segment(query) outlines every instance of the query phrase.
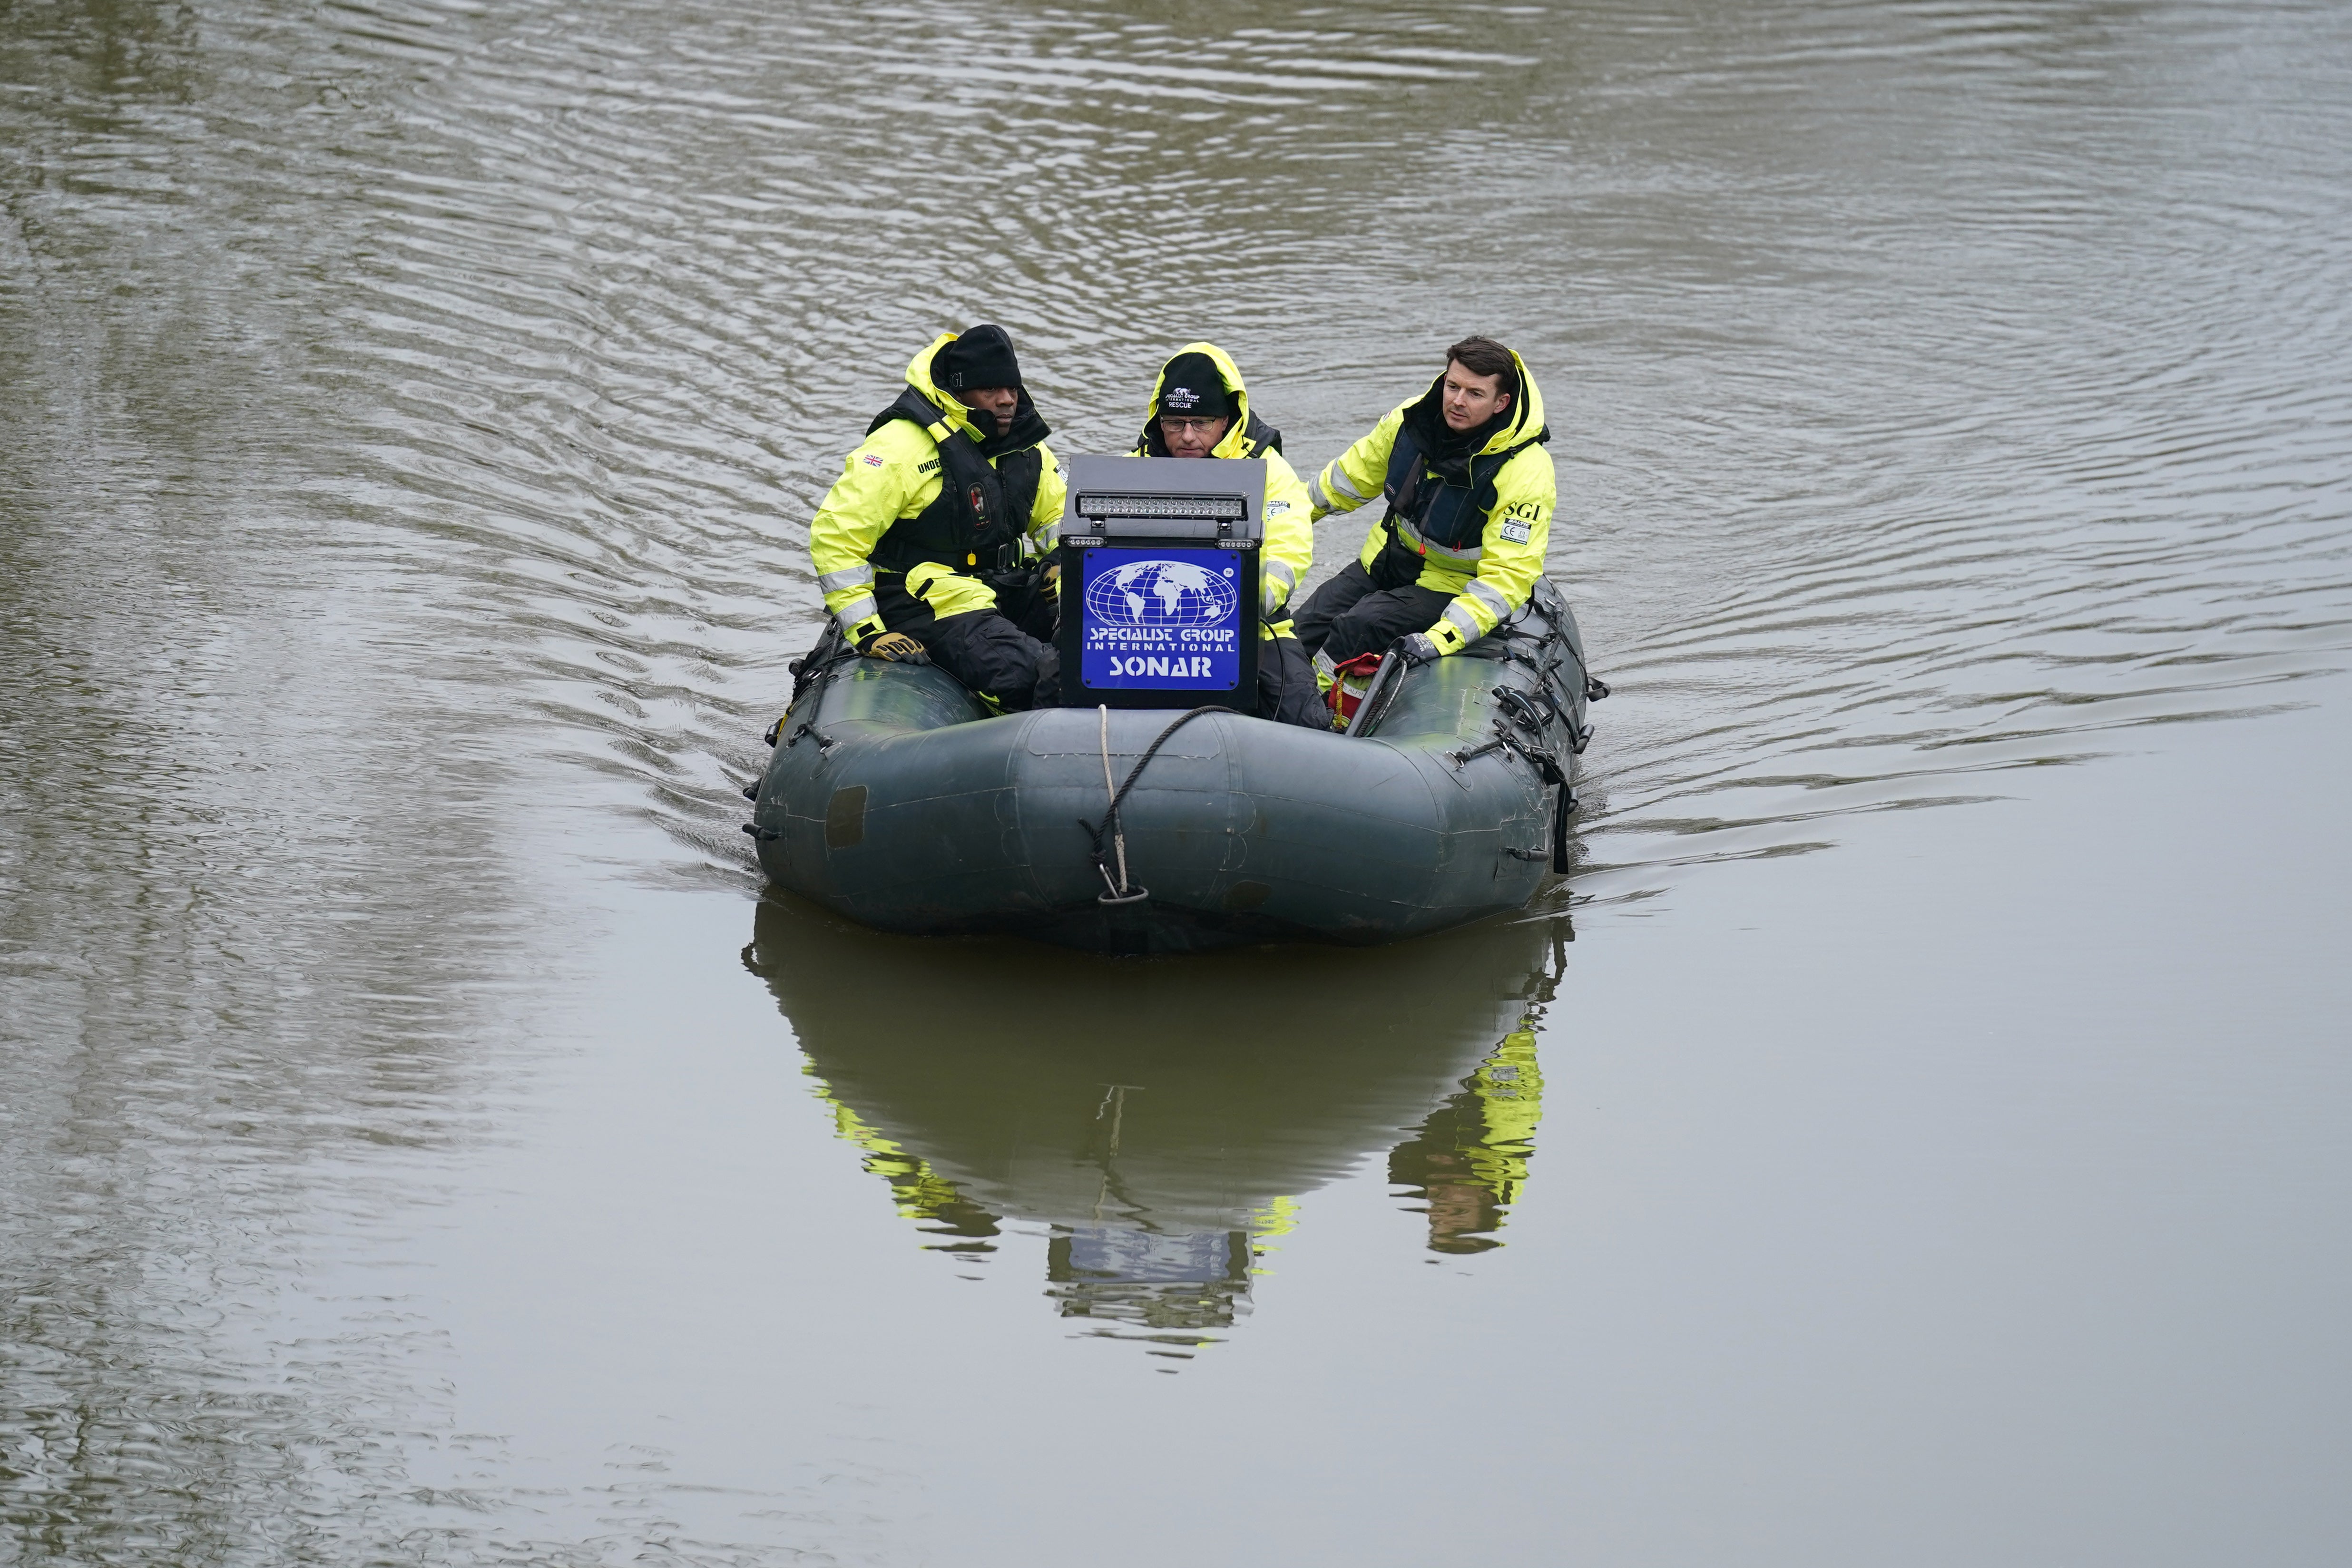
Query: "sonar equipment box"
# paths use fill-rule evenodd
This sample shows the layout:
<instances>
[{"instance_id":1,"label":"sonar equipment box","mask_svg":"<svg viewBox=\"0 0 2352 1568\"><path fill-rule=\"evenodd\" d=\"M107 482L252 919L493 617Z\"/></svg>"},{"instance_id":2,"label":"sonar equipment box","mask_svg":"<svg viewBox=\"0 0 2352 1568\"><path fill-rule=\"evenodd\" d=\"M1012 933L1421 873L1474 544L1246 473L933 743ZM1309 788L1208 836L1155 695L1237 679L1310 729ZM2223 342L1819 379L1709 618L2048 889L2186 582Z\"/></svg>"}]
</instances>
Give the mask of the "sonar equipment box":
<instances>
[{"instance_id":1,"label":"sonar equipment box","mask_svg":"<svg viewBox=\"0 0 2352 1568\"><path fill-rule=\"evenodd\" d=\"M1066 507L1060 535L1061 624L1058 637L1062 700L1068 707L1182 708L1220 705L1249 712L1256 704L1259 584L1265 464L1256 459L1081 457L1070 460Z\"/></svg>"}]
</instances>

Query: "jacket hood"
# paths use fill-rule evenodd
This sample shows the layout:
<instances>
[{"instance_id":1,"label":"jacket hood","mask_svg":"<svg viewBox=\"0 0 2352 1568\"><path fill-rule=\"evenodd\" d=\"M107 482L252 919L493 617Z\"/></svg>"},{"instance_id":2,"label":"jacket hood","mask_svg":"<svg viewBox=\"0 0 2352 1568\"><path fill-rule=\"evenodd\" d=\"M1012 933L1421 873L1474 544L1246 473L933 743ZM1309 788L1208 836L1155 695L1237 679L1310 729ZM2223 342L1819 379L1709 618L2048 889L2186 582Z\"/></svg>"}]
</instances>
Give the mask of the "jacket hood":
<instances>
[{"instance_id":1,"label":"jacket hood","mask_svg":"<svg viewBox=\"0 0 2352 1568\"><path fill-rule=\"evenodd\" d=\"M1475 456L1488 456L1548 435L1543 397L1530 371L1516 349L1510 351L1519 384L1519 393L1496 429L1478 448ZM1438 428L1444 428L1441 401L1444 374L1442 370L1433 380L1428 390L1410 409L1407 417L1421 416Z\"/></svg>"},{"instance_id":2,"label":"jacket hood","mask_svg":"<svg viewBox=\"0 0 2352 1568\"><path fill-rule=\"evenodd\" d=\"M939 387L932 374L933 362L940 352L960 335L952 332L941 334L915 355L906 369L906 383L936 409L951 430L967 432L990 458L1039 444L1051 431L1035 409L1026 387L1021 388L1014 416L1007 433L1000 435L984 434L973 420L971 411L950 393Z\"/></svg>"},{"instance_id":3,"label":"jacket hood","mask_svg":"<svg viewBox=\"0 0 2352 1568\"><path fill-rule=\"evenodd\" d=\"M1185 344L1163 362L1150 393L1144 428L1136 447L1139 453L1155 456L1167 455L1158 429L1170 364L1187 354L1199 353L1213 361L1236 408L1227 431L1209 455L1216 458L1244 458L1262 456L1266 449L1280 451L1278 435L1259 424L1255 432L1248 392L1237 365L1224 351L1211 342L1195 342Z\"/></svg>"}]
</instances>

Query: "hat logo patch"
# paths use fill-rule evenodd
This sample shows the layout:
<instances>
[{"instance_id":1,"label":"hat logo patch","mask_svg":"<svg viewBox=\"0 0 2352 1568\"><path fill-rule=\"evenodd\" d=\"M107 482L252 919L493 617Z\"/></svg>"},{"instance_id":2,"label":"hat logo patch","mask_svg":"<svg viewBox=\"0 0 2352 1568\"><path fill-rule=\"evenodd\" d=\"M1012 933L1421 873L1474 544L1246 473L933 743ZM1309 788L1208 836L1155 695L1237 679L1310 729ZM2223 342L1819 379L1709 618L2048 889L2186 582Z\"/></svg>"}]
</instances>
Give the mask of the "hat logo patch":
<instances>
[{"instance_id":1,"label":"hat logo patch","mask_svg":"<svg viewBox=\"0 0 2352 1568\"><path fill-rule=\"evenodd\" d=\"M1192 388L1181 386L1175 386L1168 389L1164 398L1164 406L1180 412L1194 408L1201 401L1200 395Z\"/></svg>"}]
</instances>

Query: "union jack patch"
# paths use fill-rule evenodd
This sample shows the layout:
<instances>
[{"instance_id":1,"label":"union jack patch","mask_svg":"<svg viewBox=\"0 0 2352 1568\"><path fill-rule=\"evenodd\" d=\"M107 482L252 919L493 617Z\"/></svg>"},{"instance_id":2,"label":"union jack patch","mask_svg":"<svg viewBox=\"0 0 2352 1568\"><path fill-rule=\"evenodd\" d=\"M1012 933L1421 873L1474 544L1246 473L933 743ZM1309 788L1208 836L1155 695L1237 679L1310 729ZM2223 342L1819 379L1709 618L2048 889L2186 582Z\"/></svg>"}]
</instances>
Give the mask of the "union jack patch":
<instances>
[{"instance_id":1,"label":"union jack patch","mask_svg":"<svg viewBox=\"0 0 2352 1568\"><path fill-rule=\"evenodd\" d=\"M867 454L863 458L863 461L868 466L877 468L885 466L885 460L880 455Z\"/></svg>"}]
</instances>

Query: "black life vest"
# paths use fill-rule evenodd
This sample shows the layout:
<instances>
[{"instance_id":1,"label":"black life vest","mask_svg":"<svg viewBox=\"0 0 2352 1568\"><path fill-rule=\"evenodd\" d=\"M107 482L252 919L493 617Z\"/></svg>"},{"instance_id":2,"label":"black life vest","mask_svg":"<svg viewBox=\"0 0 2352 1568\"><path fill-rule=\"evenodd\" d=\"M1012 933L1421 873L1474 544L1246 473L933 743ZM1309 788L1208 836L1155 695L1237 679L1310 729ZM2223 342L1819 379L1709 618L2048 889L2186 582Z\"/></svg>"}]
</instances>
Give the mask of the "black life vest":
<instances>
[{"instance_id":1,"label":"black life vest","mask_svg":"<svg viewBox=\"0 0 2352 1568\"><path fill-rule=\"evenodd\" d=\"M1027 443L992 462L969 430L956 430L936 445L941 468L940 495L919 513L898 520L882 535L869 559L875 570L902 574L928 562L958 570L993 569L1006 563L1002 557L1027 531L1042 476L1042 456L1036 445L1049 432L1024 393L1011 437ZM868 424L868 436L894 420L904 419L929 430L944 418L939 407L911 384Z\"/></svg>"},{"instance_id":2,"label":"black life vest","mask_svg":"<svg viewBox=\"0 0 2352 1568\"><path fill-rule=\"evenodd\" d=\"M1522 450L1549 441L1549 426L1496 454L1475 453L1461 460L1433 466L1428 459L1423 437L1416 428L1424 409L1416 406L1399 425L1382 486L1389 507L1386 520L1407 543L1427 552L1474 558L1482 542L1485 521L1496 502L1496 479L1506 465Z\"/></svg>"}]
</instances>

